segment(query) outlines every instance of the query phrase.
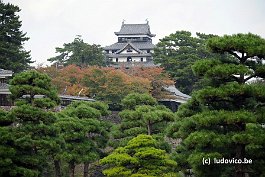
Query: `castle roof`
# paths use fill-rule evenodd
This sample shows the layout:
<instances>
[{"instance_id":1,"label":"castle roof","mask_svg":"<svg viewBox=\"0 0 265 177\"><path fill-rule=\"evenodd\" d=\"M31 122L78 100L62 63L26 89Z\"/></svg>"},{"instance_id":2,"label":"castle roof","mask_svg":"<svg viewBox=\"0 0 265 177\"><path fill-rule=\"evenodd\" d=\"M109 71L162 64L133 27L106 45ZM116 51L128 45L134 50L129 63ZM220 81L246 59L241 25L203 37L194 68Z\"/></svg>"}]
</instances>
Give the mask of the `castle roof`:
<instances>
[{"instance_id":1,"label":"castle roof","mask_svg":"<svg viewBox=\"0 0 265 177\"><path fill-rule=\"evenodd\" d=\"M121 57L130 57L128 56L133 57L151 57L151 54L149 53L139 53L125 54L127 53L123 54L109 53L111 54L107 54L107 56L112 58Z\"/></svg>"},{"instance_id":2,"label":"castle roof","mask_svg":"<svg viewBox=\"0 0 265 177\"><path fill-rule=\"evenodd\" d=\"M123 23L119 32L115 32L116 35L148 35L152 37L156 36L150 32L150 27L148 23L144 24L125 24Z\"/></svg>"},{"instance_id":3,"label":"castle roof","mask_svg":"<svg viewBox=\"0 0 265 177\"><path fill-rule=\"evenodd\" d=\"M9 85L5 83L0 83L0 90L3 89L8 89L9 87Z\"/></svg>"},{"instance_id":4,"label":"castle roof","mask_svg":"<svg viewBox=\"0 0 265 177\"><path fill-rule=\"evenodd\" d=\"M141 50L144 49L152 49L156 46L150 42L132 42L133 45L137 48ZM103 49L108 50L119 50L125 47L125 45L126 47L128 43L117 43L119 42L115 43L109 46L107 46Z\"/></svg>"}]
</instances>

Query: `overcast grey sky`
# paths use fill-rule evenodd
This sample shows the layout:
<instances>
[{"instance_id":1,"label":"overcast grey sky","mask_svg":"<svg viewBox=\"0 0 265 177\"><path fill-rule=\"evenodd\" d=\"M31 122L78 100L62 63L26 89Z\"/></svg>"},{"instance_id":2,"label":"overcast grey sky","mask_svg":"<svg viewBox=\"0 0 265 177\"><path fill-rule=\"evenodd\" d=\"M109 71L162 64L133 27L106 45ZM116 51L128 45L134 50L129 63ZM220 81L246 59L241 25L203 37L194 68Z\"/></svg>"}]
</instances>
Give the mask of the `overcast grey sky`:
<instances>
[{"instance_id":1,"label":"overcast grey sky","mask_svg":"<svg viewBox=\"0 0 265 177\"><path fill-rule=\"evenodd\" d=\"M178 30L185 30L190 31L194 34L197 32L216 34L221 35L225 34L244 33L251 32L259 35L265 38L265 0L3 0L7 2L17 5L21 8L20 17L22 21L22 29L31 39L25 43L25 48L31 51L32 59L39 63L48 63L46 59L55 56L55 47L62 47L63 43L67 43L72 42L76 35L81 35L85 42L99 44L103 46L109 45L117 41L117 37L113 33L119 30L123 19L126 19L125 23L144 23L148 18L152 34L157 34L153 41L156 43L165 36Z\"/></svg>"}]
</instances>

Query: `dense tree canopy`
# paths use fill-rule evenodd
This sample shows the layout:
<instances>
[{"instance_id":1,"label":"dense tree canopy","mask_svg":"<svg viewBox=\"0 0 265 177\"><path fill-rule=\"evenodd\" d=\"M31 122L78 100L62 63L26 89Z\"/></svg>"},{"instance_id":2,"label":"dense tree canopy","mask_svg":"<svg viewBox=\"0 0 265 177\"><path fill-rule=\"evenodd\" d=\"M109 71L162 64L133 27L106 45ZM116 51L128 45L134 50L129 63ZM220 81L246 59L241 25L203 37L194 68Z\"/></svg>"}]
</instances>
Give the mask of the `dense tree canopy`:
<instances>
[{"instance_id":1,"label":"dense tree canopy","mask_svg":"<svg viewBox=\"0 0 265 177\"><path fill-rule=\"evenodd\" d=\"M112 142L114 147L118 145L119 146L123 146L130 140L140 134L147 134L152 135L158 140L159 138L160 147L167 150L170 150L167 143L164 140L164 132L168 124L174 120L174 115L170 110L163 106L159 105L155 99L151 96L147 94L132 93L126 96L122 101L123 106L125 109L118 114L121 118L121 123L113 128L113 132L114 141Z\"/></svg>"},{"instance_id":2,"label":"dense tree canopy","mask_svg":"<svg viewBox=\"0 0 265 177\"><path fill-rule=\"evenodd\" d=\"M13 159L15 158L16 152L16 151L13 146L13 141L14 139L12 129L10 126L12 122L12 120L7 118L7 112L3 110L0 107L0 176L11 176L9 173L16 170L14 167L14 164Z\"/></svg>"},{"instance_id":3,"label":"dense tree canopy","mask_svg":"<svg viewBox=\"0 0 265 177\"><path fill-rule=\"evenodd\" d=\"M64 139L66 144L61 154L58 155L60 159L65 161L69 164L70 176L74 177L75 173L75 166L79 164L84 163L84 177L88 177L88 167L90 163L100 158L104 154L103 150L106 145L108 141L108 132L111 125L100 118L109 114L108 106L100 102L74 102L65 109L58 114L58 119L55 125L61 130L60 134Z\"/></svg>"},{"instance_id":4,"label":"dense tree canopy","mask_svg":"<svg viewBox=\"0 0 265 177\"><path fill-rule=\"evenodd\" d=\"M25 51L23 47L24 42L30 39L26 37L26 34L21 31L21 20L20 22L19 17L17 14L20 10L18 6L13 5L9 3L6 4L1 1L0 2L0 68L14 71L15 72L19 72L25 70L29 65L29 64L33 62L31 61L29 52Z\"/></svg>"},{"instance_id":5,"label":"dense tree canopy","mask_svg":"<svg viewBox=\"0 0 265 177\"><path fill-rule=\"evenodd\" d=\"M91 45L84 42L82 38L79 36L77 36L72 43L64 43L63 48L57 47L55 52L60 54L59 55L49 59L47 60L53 62L58 62L58 64L62 64L67 65L74 64L80 66L90 66L95 65L102 66L106 65L106 63L104 59L103 50L100 46L95 44Z\"/></svg>"},{"instance_id":6,"label":"dense tree canopy","mask_svg":"<svg viewBox=\"0 0 265 177\"><path fill-rule=\"evenodd\" d=\"M60 101L56 91L54 87L53 87L51 83L51 79L48 75L37 72L37 71L32 70L30 71L24 72L17 75L10 81L11 86L9 88L12 95L11 95L14 100L18 101L18 100L36 107L45 108L51 108L56 106L59 102Z\"/></svg>"},{"instance_id":7,"label":"dense tree canopy","mask_svg":"<svg viewBox=\"0 0 265 177\"><path fill-rule=\"evenodd\" d=\"M60 148L62 140L58 136L58 129L53 125L56 120L55 115L47 110L52 108L58 104L58 98L56 92L52 88L50 83L51 79L45 74L41 74L35 71L30 71L17 74L11 81L10 89L13 99L17 102L16 106L6 115L5 122L9 121L9 126L3 129L9 128L9 135L11 132L11 138L7 141L5 138L6 143L5 146L12 147L13 150L9 152L15 153L11 160L8 162L12 163L12 168L7 171L5 176L18 176L27 177L40 176L44 174L49 158L52 154L57 152ZM42 98L35 97L40 94ZM18 103L17 100L21 100Z\"/></svg>"},{"instance_id":8,"label":"dense tree canopy","mask_svg":"<svg viewBox=\"0 0 265 177\"><path fill-rule=\"evenodd\" d=\"M37 70L48 75L53 78L52 83L57 89L59 93L64 94L86 96L92 97L99 100L114 104L120 104L121 100L127 95L134 92L141 93L151 93L153 97L158 98L156 99L167 98L168 93L162 87L171 85L175 84L165 72L163 68L156 67L154 68L146 68L136 67L128 69L123 68L119 69L108 67L99 67L95 66L89 67L79 67L75 65L69 65L60 69L54 67L40 68Z\"/></svg>"},{"instance_id":9,"label":"dense tree canopy","mask_svg":"<svg viewBox=\"0 0 265 177\"><path fill-rule=\"evenodd\" d=\"M195 88L200 88L200 84L198 82L198 78L193 73L191 67L195 61L206 58L216 57L220 57L220 55L214 54L207 50L206 45L206 40L215 36L213 35L207 35L199 33L196 33L196 37L193 37L191 33L187 31L176 31L176 32L167 36L160 40L155 49L154 57L154 61L161 64L170 75L175 79L176 83L176 87L181 91L189 95Z\"/></svg>"},{"instance_id":10,"label":"dense tree canopy","mask_svg":"<svg viewBox=\"0 0 265 177\"><path fill-rule=\"evenodd\" d=\"M175 161L171 160L168 154L163 150L157 148L155 139L154 139L149 135L138 135L138 136L129 141L125 147L121 147L116 149L113 153L99 161L102 164L107 164L107 168L102 172L109 177L118 177L122 176L127 177L148 177L159 176L163 177L170 176L174 177L178 176L176 169L177 165Z\"/></svg>"},{"instance_id":11,"label":"dense tree canopy","mask_svg":"<svg viewBox=\"0 0 265 177\"><path fill-rule=\"evenodd\" d=\"M121 101L123 108L124 109L133 110L138 106L143 105L147 105L154 106L158 104L155 98L154 98L148 94L132 93L133 94L129 94Z\"/></svg>"},{"instance_id":12,"label":"dense tree canopy","mask_svg":"<svg viewBox=\"0 0 265 177\"><path fill-rule=\"evenodd\" d=\"M204 59L195 63L193 69L196 74L209 80L209 86L194 93L191 100L188 103L181 106L178 112L178 118L175 123L170 129L170 136L180 138L183 140L181 144L177 149L177 153L176 158L180 165L183 169L192 168L196 176L229 176L244 177L248 175L253 176L260 176L264 175L264 157L265 137L264 139L265 130L262 125L265 120L264 113L265 109L264 105L265 101L265 89L264 84L254 83L251 84L247 83L250 79L257 76L264 79L265 73L263 61L265 54L265 40L258 36L250 34L245 34L227 35L210 39L207 46L213 51L220 53L226 52L234 56L234 58ZM214 158L221 159L221 158L230 159L252 160L252 164L242 164L237 163L227 164L214 164ZM212 165L203 165L202 158L211 158Z\"/></svg>"},{"instance_id":13,"label":"dense tree canopy","mask_svg":"<svg viewBox=\"0 0 265 177\"><path fill-rule=\"evenodd\" d=\"M148 92L149 85L149 81L147 79L139 78L135 78L131 77L124 73L118 70L95 68L91 70L91 73L85 74L85 77L83 78L83 82L85 86L89 87L90 94L89 95L94 97L97 99L111 103L120 103L121 100L128 94L132 92L136 92L143 93Z\"/></svg>"}]
</instances>

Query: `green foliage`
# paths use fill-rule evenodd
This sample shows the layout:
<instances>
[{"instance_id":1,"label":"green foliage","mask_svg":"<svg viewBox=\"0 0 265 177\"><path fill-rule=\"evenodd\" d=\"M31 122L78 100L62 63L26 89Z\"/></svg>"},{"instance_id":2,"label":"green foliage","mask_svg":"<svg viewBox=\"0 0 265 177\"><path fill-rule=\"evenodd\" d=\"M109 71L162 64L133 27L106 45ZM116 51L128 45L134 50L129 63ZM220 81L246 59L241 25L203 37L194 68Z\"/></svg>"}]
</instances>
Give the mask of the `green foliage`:
<instances>
[{"instance_id":1,"label":"green foliage","mask_svg":"<svg viewBox=\"0 0 265 177\"><path fill-rule=\"evenodd\" d=\"M118 146L123 146L130 140L140 134L146 134L153 135L158 141L159 139L160 147L170 152L170 148L164 140L164 132L167 126L170 122L174 121L174 115L172 111L163 106L157 104L156 100L152 97L146 94L131 94L122 99L122 103L125 108L130 108L124 110L119 113L121 119L121 123L115 127L114 131L111 132L114 138L111 145L115 147Z\"/></svg>"},{"instance_id":2,"label":"green foliage","mask_svg":"<svg viewBox=\"0 0 265 177\"><path fill-rule=\"evenodd\" d=\"M265 54L263 49L265 46L264 39L252 34L237 34L237 35L218 37L209 39L208 46L212 51L222 53L227 52L235 58L226 59L222 58L218 59L207 59L196 62L193 66L194 73L208 79L210 85L192 94L192 98L185 104L179 107L175 123L171 125L168 131L169 136L182 139L181 145L177 148L175 157L185 174L190 167L196 176L243 176L246 172L251 176L260 176L264 175L264 157L264 152L265 142L263 138L265 130L262 126L265 118L264 115L265 91L264 84L257 83L247 84L246 82L250 79L257 76L262 76L264 64L262 64ZM238 159L251 158L254 163L250 165L244 164L232 164L226 165L222 164L202 165L202 158L210 158L212 162L214 158Z\"/></svg>"},{"instance_id":3,"label":"green foliage","mask_svg":"<svg viewBox=\"0 0 265 177\"><path fill-rule=\"evenodd\" d=\"M98 129L99 125L99 121L93 120L80 119L74 118L67 117L63 118L60 118L54 125L61 129L61 135L64 139L66 143L65 149L61 152L61 158L69 163L73 163L78 164L85 161L92 161L99 157L96 151L95 150L94 146L91 142L86 136L89 133L94 132Z\"/></svg>"},{"instance_id":4,"label":"green foliage","mask_svg":"<svg viewBox=\"0 0 265 177\"><path fill-rule=\"evenodd\" d=\"M62 64L67 65L76 64L74 65L83 66L90 66L95 65L102 66L106 65L105 61L104 60L103 50L100 46L95 44L91 45L84 42L81 38L81 36L77 36L72 43L65 43L62 48L57 47L55 52L60 54L59 55L55 57L49 59L47 60L53 62L55 61Z\"/></svg>"},{"instance_id":5,"label":"green foliage","mask_svg":"<svg viewBox=\"0 0 265 177\"><path fill-rule=\"evenodd\" d=\"M77 101L79 102L74 102L70 105L69 106L69 107L73 107L75 108L82 104L82 105L93 108L99 111L102 116L106 116L110 114L110 111L107 109L109 109L108 105L102 102L97 101L95 102L91 102Z\"/></svg>"},{"instance_id":6,"label":"green foliage","mask_svg":"<svg viewBox=\"0 0 265 177\"><path fill-rule=\"evenodd\" d=\"M9 88L12 95L11 95L14 100L21 100L23 97L25 103L30 104L36 107L45 108L52 108L58 105L59 101L60 101L56 91L52 86L51 83L51 79L48 75L37 72L38 71L30 70L32 71L28 71L17 74L10 82L10 88Z\"/></svg>"},{"instance_id":7,"label":"green foliage","mask_svg":"<svg viewBox=\"0 0 265 177\"><path fill-rule=\"evenodd\" d=\"M42 176L48 165L48 160L54 157L60 151L64 141L58 136L59 130L54 124L56 120L54 114L48 111L47 108L51 108L57 105L59 99L51 86L50 79L47 75L41 74L35 71L27 71L29 72L18 73L10 82L10 91L14 100L23 100L12 109L8 113L1 121L5 127L9 132L10 136L5 138L9 138L2 141L6 143L6 145L12 149L14 154L11 159L12 163L12 168L6 168L5 176L14 176L29 177ZM37 98L36 95L41 95L45 98Z\"/></svg>"},{"instance_id":8,"label":"green foliage","mask_svg":"<svg viewBox=\"0 0 265 177\"><path fill-rule=\"evenodd\" d=\"M176 169L177 165L175 161L171 160L164 150L159 149L155 146L157 142L151 136L147 135L138 135L138 136L129 141L125 147L121 147L116 149L113 153L106 157L100 160L100 164L107 165L107 169L102 172L109 177L117 177L122 176L127 177L132 177L149 176L147 177L155 176L159 176L163 177L172 175L173 176L177 176Z\"/></svg>"},{"instance_id":9,"label":"green foliage","mask_svg":"<svg viewBox=\"0 0 265 177\"><path fill-rule=\"evenodd\" d=\"M181 91L189 95L192 91L201 87L198 82L199 77L194 75L190 67L197 61L201 59L210 58L220 58L220 55L214 54L208 51L206 47L206 40L210 38L214 37L214 35L207 35L199 33L196 33L197 37L192 37L191 33L187 31L177 31L169 35L160 40L155 49L154 57L154 61L161 64L165 69L176 81L176 87Z\"/></svg>"},{"instance_id":10,"label":"green foliage","mask_svg":"<svg viewBox=\"0 0 265 177\"><path fill-rule=\"evenodd\" d=\"M29 67L29 64L32 63L29 52L25 51L23 47L24 42L28 40L30 38L25 37L27 33L24 33L20 30L21 26L21 21L19 20L19 16L16 14L21 11L20 10L18 6L13 5L9 3L5 4L4 2L0 1L0 41L0 68L11 70L15 72L20 72L24 70Z\"/></svg>"},{"instance_id":11,"label":"green foliage","mask_svg":"<svg viewBox=\"0 0 265 177\"><path fill-rule=\"evenodd\" d=\"M16 151L12 146L13 138L13 134L12 129L8 126L10 125L12 121L10 120L8 120L7 113L1 109L0 110L0 176L9 176L9 172L13 170L15 168L12 168L13 164L13 160L15 156L16 152Z\"/></svg>"},{"instance_id":12,"label":"green foliage","mask_svg":"<svg viewBox=\"0 0 265 177\"><path fill-rule=\"evenodd\" d=\"M241 68L241 72L234 74L240 74L241 77L237 78L237 82L242 83L240 84L244 83L250 79L257 76L264 78L264 65L262 64L262 60L264 60L265 54L265 39L264 39L257 35L249 33L247 34L243 34L239 33L241 34L236 34L229 36L230 35L225 35L222 37L216 37L211 39L207 42L207 46L211 51L219 53L225 53L225 52L233 56L234 56L234 64L241 66L239 64L244 65L245 69ZM243 77L244 75L248 77L244 78ZM246 73L246 69L247 67L248 71Z\"/></svg>"},{"instance_id":13,"label":"green foliage","mask_svg":"<svg viewBox=\"0 0 265 177\"><path fill-rule=\"evenodd\" d=\"M241 61L246 61L246 59L251 58L256 56L260 59L264 58L265 56L265 39L264 39L257 35L250 33L246 34L238 33L240 34L228 35L224 35L223 37L219 37L213 38L208 41L207 46L214 52L219 53L228 52L228 53L233 55L237 58L240 56L235 53L235 51L241 52L239 53L244 53L243 56L244 60Z\"/></svg>"},{"instance_id":14,"label":"green foliage","mask_svg":"<svg viewBox=\"0 0 265 177\"><path fill-rule=\"evenodd\" d=\"M143 105L149 105L153 106L158 104L155 98L154 98L150 95L146 94L132 93L128 95L121 101L123 102L121 102L124 109L131 109L131 110L135 109L136 106Z\"/></svg>"},{"instance_id":15,"label":"green foliage","mask_svg":"<svg viewBox=\"0 0 265 177\"><path fill-rule=\"evenodd\" d=\"M13 120L13 124L16 124L16 127L9 127L13 133L12 139L12 147L16 150L16 154L13 159L13 171L9 172L13 175L25 176L35 176L39 175L44 171L47 160L47 156L52 155L56 153L60 150L63 140L58 137L58 128L54 127L53 124L56 119L52 113L43 111L42 109L28 105L22 105L13 109L9 112L8 117Z\"/></svg>"},{"instance_id":16,"label":"green foliage","mask_svg":"<svg viewBox=\"0 0 265 177\"><path fill-rule=\"evenodd\" d=\"M110 128L110 124L100 119L104 115L108 115L109 111L107 110L108 106L100 102L74 102L61 112L57 114L58 120L54 125L60 129L60 136L62 136L65 141L65 146L59 155L58 153L58 159L62 160L68 163L70 169L74 169L77 164L86 163L84 164L93 162L98 159L104 154L103 149L107 144L109 136L108 132Z\"/></svg>"}]
</instances>

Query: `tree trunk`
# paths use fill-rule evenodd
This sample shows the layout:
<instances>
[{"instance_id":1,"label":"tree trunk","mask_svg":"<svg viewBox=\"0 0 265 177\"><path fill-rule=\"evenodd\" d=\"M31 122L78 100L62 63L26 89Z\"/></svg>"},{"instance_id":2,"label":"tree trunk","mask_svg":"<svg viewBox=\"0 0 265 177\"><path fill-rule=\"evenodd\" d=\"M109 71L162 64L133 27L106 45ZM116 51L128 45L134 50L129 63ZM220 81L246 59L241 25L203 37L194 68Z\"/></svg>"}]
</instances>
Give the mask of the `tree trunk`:
<instances>
[{"instance_id":1,"label":"tree trunk","mask_svg":"<svg viewBox=\"0 0 265 177\"><path fill-rule=\"evenodd\" d=\"M147 125L148 131L148 135L151 135L151 122L152 121L148 120Z\"/></svg>"},{"instance_id":2,"label":"tree trunk","mask_svg":"<svg viewBox=\"0 0 265 177\"><path fill-rule=\"evenodd\" d=\"M86 162L84 164L84 177L88 177L88 174L89 164L90 163Z\"/></svg>"},{"instance_id":3,"label":"tree trunk","mask_svg":"<svg viewBox=\"0 0 265 177\"><path fill-rule=\"evenodd\" d=\"M74 162L70 162L69 164L69 168L70 172L69 171L70 177L74 177L75 175L75 166Z\"/></svg>"},{"instance_id":4,"label":"tree trunk","mask_svg":"<svg viewBox=\"0 0 265 177\"><path fill-rule=\"evenodd\" d=\"M242 161L244 160L245 150L245 145L240 144L236 146L236 159L241 159ZM244 164L240 163L242 164L236 164L235 169L236 167L235 173L235 177L245 177L244 166Z\"/></svg>"},{"instance_id":5,"label":"tree trunk","mask_svg":"<svg viewBox=\"0 0 265 177\"><path fill-rule=\"evenodd\" d=\"M243 162L245 155L245 145L243 144L237 144L236 147L236 159L241 159ZM244 164L240 163L242 164L236 164L235 167L236 171L235 169L235 177L245 177L244 166ZM240 123L239 125L241 133L242 131L243 133L246 129L246 124L244 123Z\"/></svg>"},{"instance_id":6,"label":"tree trunk","mask_svg":"<svg viewBox=\"0 0 265 177\"><path fill-rule=\"evenodd\" d=\"M61 160L54 160L55 174L56 177L61 177L62 175L61 174L60 161Z\"/></svg>"}]
</instances>

